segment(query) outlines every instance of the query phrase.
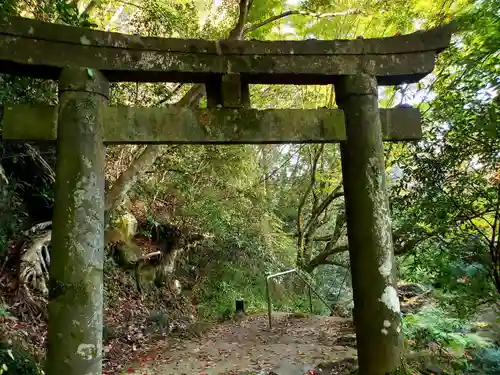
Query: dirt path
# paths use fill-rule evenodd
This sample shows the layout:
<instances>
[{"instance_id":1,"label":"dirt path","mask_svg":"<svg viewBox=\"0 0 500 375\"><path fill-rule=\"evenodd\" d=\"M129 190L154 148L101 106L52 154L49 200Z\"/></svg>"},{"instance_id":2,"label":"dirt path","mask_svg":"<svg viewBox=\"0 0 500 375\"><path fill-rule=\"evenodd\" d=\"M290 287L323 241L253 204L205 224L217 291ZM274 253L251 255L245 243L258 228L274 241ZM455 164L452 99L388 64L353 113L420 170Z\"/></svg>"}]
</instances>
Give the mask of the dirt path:
<instances>
[{"instance_id":1,"label":"dirt path","mask_svg":"<svg viewBox=\"0 0 500 375\"><path fill-rule=\"evenodd\" d=\"M352 330L350 321L342 318L313 316L300 318L283 314L273 314L274 327L269 331L266 315L254 316L237 323L231 322L216 326L197 340L180 341L173 343L171 348L162 354L162 364L156 363L154 367L144 366L136 371L140 374L157 375L205 374L209 375L224 374L238 374L245 371L275 371L278 375L285 374L290 375L302 373L322 362L332 362L356 357L356 350L351 346L352 338Z\"/></svg>"}]
</instances>

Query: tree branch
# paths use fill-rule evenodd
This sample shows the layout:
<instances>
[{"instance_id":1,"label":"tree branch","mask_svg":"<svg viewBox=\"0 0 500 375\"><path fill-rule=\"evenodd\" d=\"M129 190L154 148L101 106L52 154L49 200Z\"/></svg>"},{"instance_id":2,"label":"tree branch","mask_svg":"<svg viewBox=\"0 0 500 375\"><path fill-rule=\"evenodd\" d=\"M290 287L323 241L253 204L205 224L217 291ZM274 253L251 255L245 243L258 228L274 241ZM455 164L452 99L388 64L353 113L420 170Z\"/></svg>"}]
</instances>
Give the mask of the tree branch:
<instances>
[{"instance_id":1,"label":"tree branch","mask_svg":"<svg viewBox=\"0 0 500 375\"><path fill-rule=\"evenodd\" d=\"M320 13L297 10L290 10L282 13L278 15L273 16L259 23L246 27L243 34L246 34L266 25L280 19L294 15L299 15L308 16L316 18L331 18L350 15L362 14L363 11L355 9L350 9L342 12Z\"/></svg>"},{"instance_id":2,"label":"tree branch","mask_svg":"<svg viewBox=\"0 0 500 375\"><path fill-rule=\"evenodd\" d=\"M46 174L49 178L52 183L56 182L55 181L55 173L48 163L45 160L41 155L38 150L34 148L31 144L27 143L25 145L27 149L27 153L36 161L37 161L46 172Z\"/></svg>"},{"instance_id":3,"label":"tree branch","mask_svg":"<svg viewBox=\"0 0 500 375\"><path fill-rule=\"evenodd\" d=\"M116 0L117 2L122 4L127 5L138 8L139 9L145 9L145 7L131 2L120 0Z\"/></svg>"},{"instance_id":4,"label":"tree branch","mask_svg":"<svg viewBox=\"0 0 500 375\"><path fill-rule=\"evenodd\" d=\"M324 150L324 144L321 144L315 151L315 153L313 158L311 176L311 182L313 198L313 206L312 211L315 212L313 211L317 208L318 196L317 198L316 187L316 172L318 165L319 159L321 156Z\"/></svg>"},{"instance_id":5,"label":"tree branch","mask_svg":"<svg viewBox=\"0 0 500 375\"><path fill-rule=\"evenodd\" d=\"M84 16L88 17L93 9L100 5L101 1L102 0L91 0L87 5L83 11L80 15L80 16Z\"/></svg>"},{"instance_id":6,"label":"tree branch","mask_svg":"<svg viewBox=\"0 0 500 375\"><path fill-rule=\"evenodd\" d=\"M496 287L497 291L500 292L500 274L499 270L500 260L500 243L499 239L500 235L498 232L500 231L500 183L497 190L497 200L496 209L493 227L491 241L489 245L493 271L492 269L494 282Z\"/></svg>"},{"instance_id":7,"label":"tree branch","mask_svg":"<svg viewBox=\"0 0 500 375\"><path fill-rule=\"evenodd\" d=\"M332 255L345 252L349 250L348 245L343 245L335 247L330 246L331 241L325 248L325 249L314 257L304 268L305 271L310 273L317 267L320 265L333 264L327 259Z\"/></svg>"},{"instance_id":8,"label":"tree branch","mask_svg":"<svg viewBox=\"0 0 500 375\"><path fill-rule=\"evenodd\" d=\"M8 179L6 176L5 172L3 168L0 163L0 180L2 180L6 185L9 184L9 180Z\"/></svg>"},{"instance_id":9,"label":"tree branch","mask_svg":"<svg viewBox=\"0 0 500 375\"><path fill-rule=\"evenodd\" d=\"M235 40L240 40L243 38L245 26L247 19L248 14L252 1L250 0L240 0L239 11L239 15L238 20L235 26L228 35L228 39Z\"/></svg>"},{"instance_id":10,"label":"tree branch","mask_svg":"<svg viewBox=\"0 0 500 375\"><path fill-rule=\"evenodd\" d=\"M160 105L164 103L174 96L176 94L179 92L183 85L184 84L177 84L168 94L168 95L154 104L155 107Z\"/></svg>"},{"instance_id":11,"label":"tree branch","mask_svg":"<svg viewBox=\"0 0 500 375\"><path fill-rule=\"evenodd\" d=\"M312 272L317 266L328 264L339 265L328 259L332 255L344 252L349 251L349 247L347 244L334 247L336 241L330 241L325 247L325 249L314 257L304 268L305 271ZM420 243L434 236L435 234L423 231L421 236L407 241L400 241L398 234L403 238L404 234L399 231L393 232L394 244L394 255L401 255L410 251ZM322 237L317 237L316 240L327 240L327 236Z\"/></svg>"},{"instance_id":12,"label":"tree branch","mask_svg":"<svg viewBox=\"0 0 500 375\"><path fill-rule=\"evenodd\" d=\"M311 166L312 169L311 174L311 179L309 184L305 192L302 197L297 210L297 227L298 243L300 247L302 241L303 233L308 230L303 231L302 220L302 211L309 195L314 188L315 176L314 178L317 161L319 158L320 154L319 152L315 154L314 159ZM309 222L308 224L306 227L309 227Z\"/></svg>"},{"instance_id":13,"label":"tree branch","mask_svg":"<svg viewBox=\"0 0 500 375\"><path fill-rule=\"evenodd\" d=\"M297 150L290 154L286 160L279 166L274 169L265 176L261 178L256 186L261 184L265 182L275 175L276 173L289 163L292 158L301 151L304 146L305 148L305 144L301 144Z\"/></svg>"},{"instance_id":14,"label":"tree branch","mask_svg":"<svg viewBox=\"0 0 500 375\"><path fill-rule=\"evenodd\" d=\"M342 188L342 183L337 188L332 191L311 214L311 218L306 227L304 231L308 233L309 237L313 234L314 230L313 229L321 214L334 200L343 196L344 194Z\"/></svg>"},{"instance_id":15,"label":"tree branch","mask_svg":"<svg viewBox=\"0 0 500 375\"><path fill-rule=\"evenodd\" d=\"M345 264L343 263L330 260L325 260L323 264L324 265L332 265L344 268L349 268L350 266L349 264Z\"/></svg>"},{"instance_id":16,"label":"tree branch","mask_svg":"<svg viewBox=\"0 0 500 375\"><path fill-rule=\"evenodd\" d=\"M160 156L168 149L163 145L148 145L142 152L121 175L120 175L106 195L105 202L105 214L106 224L109 217L110 213L123 201L124 197L140 176L145 172L149 170L159 156ZM205 90L203 85L194 85L188 92L175 106L186 106L191 107L195 105Z\"/></svg>"}]
</instances>

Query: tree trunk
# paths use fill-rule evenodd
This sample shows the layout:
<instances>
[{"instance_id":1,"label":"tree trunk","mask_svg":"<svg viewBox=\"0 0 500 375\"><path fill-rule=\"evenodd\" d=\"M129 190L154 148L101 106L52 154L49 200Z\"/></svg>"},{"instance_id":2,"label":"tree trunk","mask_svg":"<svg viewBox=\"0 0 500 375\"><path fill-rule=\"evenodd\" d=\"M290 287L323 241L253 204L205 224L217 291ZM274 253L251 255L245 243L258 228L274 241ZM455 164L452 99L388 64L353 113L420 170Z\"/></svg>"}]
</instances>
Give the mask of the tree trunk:
<instances>
[{"instance_id":1,"label":"tree trunk","mask_svg":"<svg viewBox=\"0 0 500 375\"><path fill-rule=\"evenodd\" d=\"M158 157L160 157L169 148L163 145L148 145L142 152L118 178L106 195L106 200L105 211L106 209L105 219L107 224L112 211L120 205L128 192L140 176L150 169ZM199 84L192 87L188 92L177 104L179 106L188 106L192 107L198 105L200 98L204 91L203 85Z\"/></svg>"},{"instance_id":2,"label":"tree trunk","mask_svg":"<svg viewBox=\"0 0 500 375\"><path fill-rule=\"evenodd\" d=\"M94 8L100 4L101 2L101 0L91 0L87 5L83 11L81 15L82 16L88 17Z\"/></svg>"},{"instance_id":3,"label":"tree trunk","mask_svg":"<svg viewBox=\"0 0 500 375\"><path fill-rule=\"evenodd\" d=\"M62 71L59 83L59 100L57 158L57 167L49 287L49 321L46 375L100 375L102 371L103 274L104 244L104 168L105 148L103 142L103 111L107 102L109 86L104 76L97 71L84 68L67 68Z\"/></svg>"},{"instance_id":4,"label":"tree trunk","mask_svg":"<svg viewBox=\"0 0 500 375\"><path fill-rule=\"evenodd\" d=\"M359 371L360 375L386 375L394 372L399 367L402 344L400 306L396 288L396 271L393 247L389 206L384 165L381 126L379 115L376 78L363 74L356 76L346 76L339 79L336 85L336 91L339 107L343 109L346 117L347 141L341 145L343 178L346 203L347 225L355 307L354 312L357 340Z\"/></svg>"}]
</instances>

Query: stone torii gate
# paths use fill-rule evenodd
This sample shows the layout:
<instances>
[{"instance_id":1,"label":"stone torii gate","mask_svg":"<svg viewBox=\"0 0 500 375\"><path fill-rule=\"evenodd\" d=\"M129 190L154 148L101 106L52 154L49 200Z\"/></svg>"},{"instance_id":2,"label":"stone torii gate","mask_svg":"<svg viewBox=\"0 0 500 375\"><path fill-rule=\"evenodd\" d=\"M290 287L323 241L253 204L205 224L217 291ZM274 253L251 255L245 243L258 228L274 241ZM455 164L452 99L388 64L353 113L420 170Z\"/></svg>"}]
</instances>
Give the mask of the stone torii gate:
<instances>
[{"instance_id":1,"label":"stone torii gate","mask_svg":"<svg viewBox=\"0 0 500 375\"><path fill-rule=\"evenodd\" d=\"M105 144L127 143L172 144L311 143L340 142L348 224L348 235L353 281L356 331L360 374L381 375L394 371L399 364L402 341L399 301L397 296L392 237L382 141L402 141L419 139L421 135L419 110L411 108L378 109L377 86L416 82L432 71L437 54L449 45L452 29L447 26L428 31L382 39L283 41L217 41L147 38L52 24L15 17L0 19L0 72L55 80L59 80L59 102L57 107L5 104L3 139L15 141L57 141L57 158L50 280L48 358L47 375L96 375L102 372L103 274L104 242L104 166ZM170 82L203 83L206 87L209 109L108 107L109 81ZM248 84L334 84L339 109L295 110L255 110L250 108ZM69 327L70 337L64 336Z\"/></svg>"}]
</instances>

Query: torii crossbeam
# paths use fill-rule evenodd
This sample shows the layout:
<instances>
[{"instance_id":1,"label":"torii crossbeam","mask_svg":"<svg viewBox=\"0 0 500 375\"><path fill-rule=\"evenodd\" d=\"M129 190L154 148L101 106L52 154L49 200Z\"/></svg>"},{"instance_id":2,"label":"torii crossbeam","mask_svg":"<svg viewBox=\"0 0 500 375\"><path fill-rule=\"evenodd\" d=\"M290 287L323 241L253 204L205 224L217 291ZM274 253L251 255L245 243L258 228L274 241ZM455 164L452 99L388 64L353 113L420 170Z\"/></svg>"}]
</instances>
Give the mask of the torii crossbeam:
<instances>
[{"instance_id":1,"label":"torii crossbeam","mask_svg":"<svg viewBox=\"0 0 500 375\"><path fill-rule=\"evenodd\" d=\"M421 135L419 111L411 108L378 110L377 86L416 82L432 71L437 54L449 45L452 26L391 38L321 41L217 41L149 38L57 25L15 17L0 19L0 72L59 80L59 102L57 108L52 107L5 104L3 140L57 141L57 158L50 280L49 325L47 375L100 375L102 371L103 266L104 228L104 148L106 143L227 143L340 142L355 306L354 315L357 338L359 373L365 375L380 375L393 372L399 364L402 345L400 310L397 292L389 205L387 193L382 141L401 141L418 139ZM203 83L206 87L209 109L165 108L108 108L109 81L159 82L164 81ZM248 85L257 83L296 84L334 84L339 109L297 110L255 110L250 108ZM62 336L69 328L70 337Z\"/></svg>"}]
</instances>

